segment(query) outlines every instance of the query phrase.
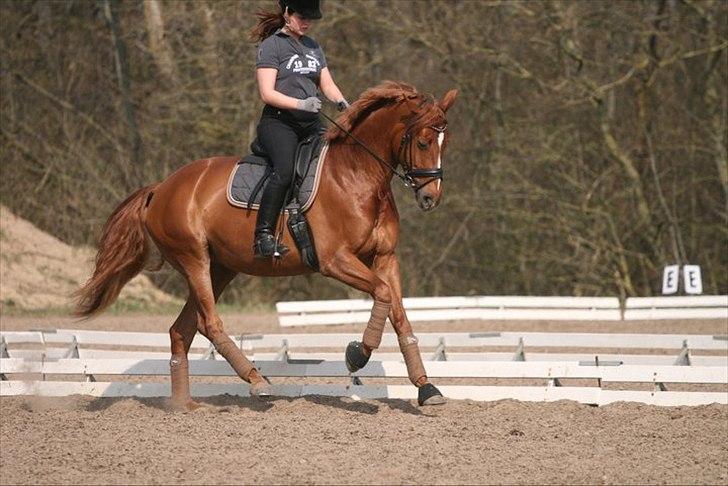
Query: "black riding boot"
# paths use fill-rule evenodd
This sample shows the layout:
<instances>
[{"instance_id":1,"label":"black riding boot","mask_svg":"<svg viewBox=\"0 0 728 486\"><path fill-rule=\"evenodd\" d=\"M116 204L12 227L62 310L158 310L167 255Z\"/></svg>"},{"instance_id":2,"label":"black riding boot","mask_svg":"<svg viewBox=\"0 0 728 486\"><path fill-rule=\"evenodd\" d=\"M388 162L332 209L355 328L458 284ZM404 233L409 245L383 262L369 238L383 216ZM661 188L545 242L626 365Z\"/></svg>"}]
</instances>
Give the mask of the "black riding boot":
<instances>
[{"instance_id":1,"label":"black riding boot","mask_svg":"<svg viewBox=\"0 0 728 486\"><path fill-rule=\"evenodd\" d=\"M277 220L285 199L287 190L279 187L271 181L266 187L262 194L260 207L258 212L255 231L254 254L254 258L267 258L275 255L282 256L290 250L284 245L276 243L275 232Z\"/></svg>"}]
</instances>

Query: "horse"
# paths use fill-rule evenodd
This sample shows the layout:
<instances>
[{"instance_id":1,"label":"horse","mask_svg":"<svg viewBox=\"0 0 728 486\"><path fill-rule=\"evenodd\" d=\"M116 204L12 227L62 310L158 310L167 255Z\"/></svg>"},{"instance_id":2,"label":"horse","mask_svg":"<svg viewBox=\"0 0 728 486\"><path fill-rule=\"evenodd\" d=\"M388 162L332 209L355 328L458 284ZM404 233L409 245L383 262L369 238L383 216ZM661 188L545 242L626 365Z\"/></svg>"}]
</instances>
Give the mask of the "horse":
<instances>
[{"instance_id":1,"label":"horse","mask_svg":"<svg viewBox=\"0 0 728 486\"><path fill-rule=\"evenodd\" d=\"M371 295L374 305L361 342L354 341L346 347L345 358L350 372L363 368L380 343L387 317L394 327L412 384L418 388L418 402L421 406L445 403L443 395L427 378L417 342L402 303L399 262L395 253L399 231L399 217L390 183L396 174L413 188L417 204L424 213L437 207L443 197L441 160L449 138L446 114L457 98L457 90L449 90L440 101L404 82L386 81L365 91L324 134L329 146L316 197L306 214L313 236L320 273ZM256 212L232 206L226 198L226 183L239 157L221 156L189 162L160 182L136 190L114 210L104 226L99 242L94 271L89 280L77 291L76 315L87 319L105 310L118 296L122 287L140 271L159 269L166 261L184 277L190 291L181 312L169 329L170 345L171 406L185 411L200 406L190 397L188 353L197 331L207 338L242 380L249 383L251 396L270 395L271 385L227 335L215 305L221 293L239 272L254 276L290 276L314 272L301 262L301 257L287 231L282 242L292 250L283 259L254 259L252 244ZM154 266L152 252L162 259Z\"/></svg>"}]
</instances>

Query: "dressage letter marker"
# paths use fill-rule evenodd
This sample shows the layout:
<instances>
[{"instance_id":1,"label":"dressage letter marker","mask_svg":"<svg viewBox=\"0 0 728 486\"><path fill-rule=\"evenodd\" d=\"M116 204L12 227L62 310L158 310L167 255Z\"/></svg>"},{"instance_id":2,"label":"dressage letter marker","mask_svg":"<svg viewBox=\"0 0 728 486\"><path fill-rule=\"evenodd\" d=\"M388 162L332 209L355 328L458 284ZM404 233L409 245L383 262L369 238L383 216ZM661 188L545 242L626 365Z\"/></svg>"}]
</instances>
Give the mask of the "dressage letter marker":
<instances>
[{"instance_id":1,"label":"dressage letter marker","mask_svg":"<svg viewBox=\"0 0 728 486\"><path fill-rule=\"evenodd\" d=\"M698 295L703 293L701 270L699 265L683 265L683 280L684 290L686 294ZM679 285L679 265L669 265L664 267L662 291L664 295L677 293Z\"/></svg>"},{"instance_id":2,"label":"dressage letter marker","mask_svg":"<svg viewBox=\"0 0 728 486\"><path fill-rule=\"evenodd\" d=\"M674 294L678 291L679 273L679 265L669 265L664 268L663 278L662 293L665 295L670 294Z\"/></svg>"},{"instance_id":3,"label":"dressage letter marker","mask_svg":"<svg viewBox=\"0 0 728 486\"><path fill-rule=\"evenodd\" d=\"M685 294L702 294L702 282L700 265L684 265L683 270Z\"/></svg>"}]
</instances>

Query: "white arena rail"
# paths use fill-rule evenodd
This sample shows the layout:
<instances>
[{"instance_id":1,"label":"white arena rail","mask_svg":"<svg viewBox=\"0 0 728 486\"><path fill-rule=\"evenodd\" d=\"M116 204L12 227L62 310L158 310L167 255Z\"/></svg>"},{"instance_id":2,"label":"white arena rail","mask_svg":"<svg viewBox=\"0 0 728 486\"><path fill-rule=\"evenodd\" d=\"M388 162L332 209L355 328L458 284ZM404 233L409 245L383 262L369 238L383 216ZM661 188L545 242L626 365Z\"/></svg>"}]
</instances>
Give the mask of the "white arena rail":
<instances>
[{"instance_id":1,"label":"white arena rail","mask_svg":"<svg viewBox=\"0 0 728 486\"><path fill-rule=\"evenodd\" d=\"M620 302L616 297L569 297L473 296L471 297L446 297L404 298L403 302L410 321L434 321L472 319L504 320L508 319L537 320L541 319L558 320L621 320ZM276 304L280 325L284 327L319 324L329 325L368 322L373 301L365 299L346 300L282 302Z\"/></svg>"},{"instance_id":2,"label":"white arena rail","mask_svg":"<svg viewBox=\"0 0 728 486\"><path fill-rule=\"evenodd\" d=\"M692 366L611 365L603 366L573 362L481 362L429 361L424 364L430 378L492 378L515 379L597 379L604 382L641 383L677 383L728 384L728 369L722 367ZM30 361L12 358L0 360L2 374L82 375L88 377L103 375L165 376L169 374L169 360L101 359L63 359L56 361ZM263 375L270 377L345 377L354 376L362 378L408 378L407 370L404 362L390 361L371 361L362 369L354 373L347 371L344 361L324 361L312 363L300 363L285 361L257 361L256 365ZM192 376L237 376L227 362L218 360L191 360L189 369Z\"/></svg>"},{"instance_id":3,"label":"white arena rail","mask_svg":"<svg viewBox=\"0 0 728 486\"><path fill-rule=\"evenodd\" d=\"M525 351L521 354L512 352L451 352L439 347L434 351L423 351L423 361L510 361L519 360L552 362L559 361L594 362L595 353L534 353ZM151 351L101 350L77 347L78 358L85 359L169 359L169 352ZM607 362L619 361L626 365L674 365L679 358L679 354L669 355L614 354L598 353L598 359ZM67 359L71 353L68 348L47 348L43 350L19 349L10 350L8 357L41 361L41 358L49 360ZM292 362L304 360L334 361L342 359L343 351L336 352L304 352L290 351L285 347L288 360ZM690 354L690 364L700 366L721 366L728 367L728 356L707 356ZM282 351L276 352L247 352L247 356L254 361L268 361L281 359ZM376 351L375 358L382 361L395 361L403 359L400 352L388 352ZM215 359L215 355L211 355L206 352L191 352L188 359Z\"/></svg>"},{"instance_id":4,"label":"white arena rail","mask_svg":"<svg viewBox=\"0 0 728 486\"><path fill-rule=\"evenodd\" d=\"M626 299L624 316L624 320L691 319L722 319L728 322L728 295L717 295L715 296L684 296L662 297L630 298Z\"/></svg>"},{"instance_id":5,"label":"white arena rail","mask_svg":"<svg viewBox=\"0 0 728 486\"><path fill-rule=\"evenodd\" d=\"M725 336L550 333L425 333L420 335L421 346L437 348L425 365L429 376L436 379L462 378L483 379L533 379L547 382L546 386L441 386L441 390L447 397L486 400L506 398L535 401L568 399L597 405L620 401L636 401L659 405L691 405L713 403L728 403L728 369L727 365L728 341ZM168 347L168 336L164 334L60 330L56 332L0 332L0 395L34 394L55 396L79 393L97 396L169 396L169 386L165 383L95 382L96 376L167 376L169 372L168 355L157 351L142 351L143 356L134 356L135 351L124 351L123 358L111 358L102 353L120 353L113 350L97 350L98 359L85 356L87 346L100 345ZM252 353L257 365L267 377L336 377L356 380L357 385L275 385L274 393L283 396L299 396L312 394L366 398L416 398L416 390L412 385L360 385L360 378L406 378L406 368L397 353L376 353L374 360L356 374L348 373L339 353L317 353L310 348L342 347L359 334L321 334L317 335L265 335L236 337L238 344L250 352L273 347L277 352ZM641 354L637 364L625 364L628 355L613 355L625 359L611 360L586 354L549 355L550 361L534 361L531 354L525 363L524 342L534 346L680 349L679 356L659 356L659 362L638 363L648 357ZM492 353L513 361L472 360L452 361L454 357L461 355L474 358L485 353L448 353L445 346L498 346L518 344L516 353ZM214 359L216 355L207 350L190 361L190 373L197 376L235 376L228 363ZM205 396L225 393L246 396L249 388L241 383L231 384L192 384L194 396ZM55 345L69 344L64 358L53 360L43 353L43 360L23 359L20 354L34 359L39 356L28 349L14 349L17 344ZM603 383L651 383L651 391L613 390L600 388ZM722 391L667 391L671 383L717 385ZM561 380L595 380L600 386L561 386ZM690 357L690 349L721 351L721 356ZM75 375L88 381L61 382L50 380L55 375ZM20 381L6 379L19 377L27 379L28 375L40 376L44 381ZM386 346L393 347L397 341L388 333L383 341ZM590 359L569 361L562 358L586 355ZM202 338L194 343L198 349L210 344ZM306 352L296 353L291 348L304 348Z\"/></svg>"},{"instance_id":6,"label":"white arena rail","mask_svg":"<svg viewBox=\"0 0 728 486\"><path fill-rule=\"evenodd\" d=\"M724 367L662 366L596 366L577 363L511 362L426 362L427 375L433 378L470 378L537 379L548 380L549 386L543 387L444 386L451 398L467 398L479 400L493 399L489 392L509 390L526 400L572 399L586 403L601 404L616 400L632 400L640 397L648 403L684 405L714 403L728 403L728 393L716 392L663 392L666 383L717 384L728 385L728 369ZM64 359L53 362L34 362L6 357L0 361L0 371L3 375L24 374L61 375L78 375L95 382L94 375L167 376L169 368L168 360L98 360ZM113 396L121 390L136 396L167 396L169 390L154 383L135 384L101 383L91 386L77 382L29 382L8 381L0 383L0 395L33 394L53 395L79 393L100 394L96 396ZM303 364L278 361L256 362L263 375L273 377L350 377L343 362L326 362ZM345 396L357 395L395 398L406 392L402 386L374 386L375 390L368 390L366 386L329 386L329 390L318 385L278 385L275 392L288 396L299 394L330 394L337 390ZM602 390L595 396L594 387L573 387L569 390L555 392L547 389L560 385L560 380L567 379L592 379L602 383L651 383L656 388L650 392L640 392L617 390ZM373 361L352 376L363 378L406 378L407 372L404 363ZM190 374L194 376L236 376L227 362L210 360L192 360L190 364ZM219 393L248 394L248 387L242 384L217 388ZM393 396L386 394L390 389L398 392ZM153 395L163 389L162 395Z\"/></svg>"},{"instance_id":7,"label":"white arena rail","mask_svg":"<svg viewBox=\"0 0 728 486\"><path fill-rule=\"evenodd\" d=\"M417 334L421 348L435 348L442 344L449 347L485 347L496 346L515 347L521 345L537 347L586 348L612 348L635 349L640 348L681 349L686 340L690 349L703 350L726 350L728 341L725 335L718 336L690 334L573 333L537 332L429 332ZM17 332L0 332L0 341L6 348L12 344L65 345L75 348L86 346L133 346L169 348L169 335L165 333L117 332L60 329L56 330ZM351 340L361 340L361 333L313 333L309 334L266 334L230 336L237 345L247 351L276 348L285 345L289 348L344 348ZM392 333L385 333L382 338L381 348L398 348L397 336ZM210 348L210 342L198 333L192 343L192 349Z\"/></svg>"},{"instance_id":8,"label":"white arena rail","mask_svg":"<svg viewBox=\"0 0 728 486\"><path fill-rule=\"evenodd\" d=\"M618 297L566 297L502 296L404 298L403 302L410 321L432 321L473 319L490 320L579 320L690 319L728 319L728 295L712 296L690 296L631 298L626 299L624 317ZM276 304L280 326L285 327L308 325L327 325L361 323L368 321L373 301L366 299L282 302Z\"/></svg>"},{"instance_id":9,"label":"white arena rail","mask_svg":"<svg viewBox=\"0 0 728 486\"><path fill-rule=\"evenodd\" d=\"M680 350L681 354L687 354L691 350L728 352L728 336L723 335L669 334L636 334L517 332L436 333L417 333L421 349L435 348L435 352L431 359L440 360L448 348L487 347L509 347L515 350L519 360L524 360L526 347L556 348L582 348L651 349ZM105 358L125 357L128 353L144 353L146 358L162 358L168 356L166 351L169 347L169 336L165 333L117 332L78 330L47 330L20 332L0 332L0 357L19 357L53 359L68 357ZM331 348L343 349L350 341L361 339L361 333L325 333L321 334L269 334L230 336L239 347L254 356L264 350L274 350L279 354L305 351L309 356L314 349ZM192 342L191 359L215 357L214 349L206 338L198 334ZM92 349L100 346L127 346L157 348L161 350L136 351ZM389 348L398 349L397 337L392 333L384 333L381 346L382 350ZM648 356L626 355L630 359L636 359L635 365L652 358ZM469 353L467 360L476 359L485 353ZM704 356L693 359L723 360L720 356L712 357ZM658 357L651 364L659 364L667 357ZM495 358L509 353L491 353ZM36 349L27 349L27 345L36 345ZM582 351L581 355L595 356Z\"/></svg>"}]
</instances>

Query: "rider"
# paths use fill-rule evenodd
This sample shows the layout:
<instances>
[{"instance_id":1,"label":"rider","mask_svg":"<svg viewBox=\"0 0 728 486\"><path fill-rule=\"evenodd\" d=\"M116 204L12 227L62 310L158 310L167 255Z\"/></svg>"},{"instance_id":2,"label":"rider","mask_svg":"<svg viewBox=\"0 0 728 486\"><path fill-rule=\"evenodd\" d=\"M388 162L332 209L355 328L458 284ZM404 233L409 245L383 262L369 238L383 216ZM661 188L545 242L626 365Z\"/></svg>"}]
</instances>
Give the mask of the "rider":
<instances>
[{"instance_id":1,"label":"rider","mask_svg":"<svg viewBox=\"0 0 728 486\"><path fill-rule=\"evenodd\" d=\"M287 252L288 248L278 245L274 236L276 223L294 174L294 157L298 142L308 136L321 131L322 124L318 114L321 108L321 100L316 96L319 89L330 101L335 102L342 111L350 106L333 80L322 49L316 41L305 35L314 20L322 17L318 0L277 0L277 12L259 12L257 25L251 32L251 40L260 41L256 62L257 80L260 96L265 105L257 130L258 139L273 166L274 171L263 193L256 221L254 251L256 258L264 258Z\"/></svg>"}]
</instances>

